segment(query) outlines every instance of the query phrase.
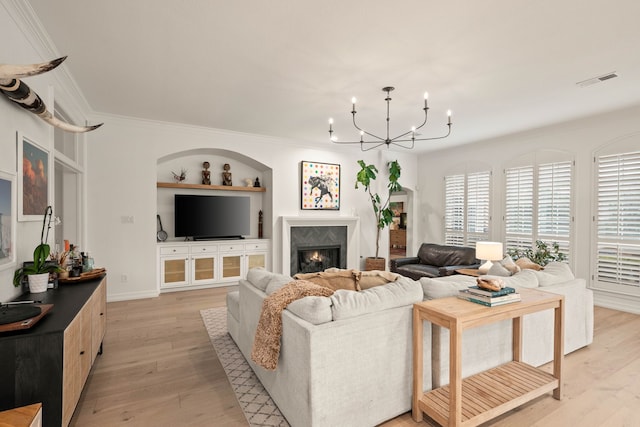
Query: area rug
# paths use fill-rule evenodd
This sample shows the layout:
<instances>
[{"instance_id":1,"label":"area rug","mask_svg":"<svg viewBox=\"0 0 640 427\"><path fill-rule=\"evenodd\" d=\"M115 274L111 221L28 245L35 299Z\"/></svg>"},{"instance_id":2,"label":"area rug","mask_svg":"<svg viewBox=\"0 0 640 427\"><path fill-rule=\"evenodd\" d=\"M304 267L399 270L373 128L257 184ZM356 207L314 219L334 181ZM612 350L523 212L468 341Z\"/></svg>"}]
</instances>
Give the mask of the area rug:
<instances>
[{"instance_id":1,"label":"area rug","mask_svg":"<svg viewBox=\"0 0 640 427\"><path fill-rule=\"evenodd\" d=\"M258 379L252 369L227 331L226 314L226 307L200 310L203 321L211 342L224 369L233 390L250 427L267 426L275 426L290 427L288 423Z\"/></svg>"}]
</instances>

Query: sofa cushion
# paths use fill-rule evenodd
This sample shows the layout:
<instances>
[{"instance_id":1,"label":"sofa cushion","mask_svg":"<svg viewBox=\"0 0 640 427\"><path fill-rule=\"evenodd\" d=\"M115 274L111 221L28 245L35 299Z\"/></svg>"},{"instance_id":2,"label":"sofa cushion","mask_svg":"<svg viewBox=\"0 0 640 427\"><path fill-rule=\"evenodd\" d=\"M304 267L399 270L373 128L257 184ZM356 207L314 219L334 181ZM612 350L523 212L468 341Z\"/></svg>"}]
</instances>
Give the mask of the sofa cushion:
<instances>
[{"instance_id":1,"label":"sofa cushion","mask_svg":"<svg viewBox=\"0 0 640 427\"><path fill-rule=\"evenodd\" d=\"M274 273L268 271L262 267L257 267L249 270L247 274L247 280L260 290L265 291L268 284L272 277L273 277Z\"/></svg>"},{"instance_id":2,"label":"sofa cushion","mask_svg":"<svg viewBox=\"0 0 640 427\"><path fill-rule=\"evenodd\" d=\"M266 287L265 292L268 295L270 295L288 283L293 281L292 277L281 274L271 273L272 275Z\"/></svg>"},{"instance_id":3,"label":"sofa cushion","mask_svg":"<svg viewBox=\"0 0 640 427\"><path fill-rule=\"evenodd\" d=\"M332 321L331 301L328 297L314 296L308 296L292 302L287 306L287 309L302 319L316 325Z\"/></svg>"},{"instance_id":4,"label":"sofa cushion","mask_svg":"<svg viewBox=\"0 0 640 427\"><path fill-rule=\"evenodd\" d=\"M300 280L305 280L330 289L335 290L343 289L345 290L356 291L360 290L359 284L361 272L356 270L342 270L340 271L325 272L327 271L301 274L296 274L293 278Z\"/></svg>"},{"instance_id":5,"label":"sofa cushion","mask_svg":"<svg viewBox=\"0 0 640 427\"><path fill-rule=\"evenodd\" d=\"M535 288L539 286L538 278L535 271L530 269L525 269L509 277L501 277L506 286L516 288L520 287L525 288Z\"/></svg>"},{"instance_id":6,"label":"sofa cushion","mask_svg":"<svg viewBox=\"0 0 640 427\"><path fill-rule=\"evenodd\" d=\"M542 271L534 271L538 279L540 287L548 286L575 279L575 277L568 264L563 262L555 262L555 261L547 264Z\"/></svg>"},{"instance_id":7,"label":"sofa cushion","mask_svg":"<svg viewBox=\"0 0 640 427\"><path fill-rule=\"evenodd\" d=\"M329 297L332 303L332 316L334 321L351 318L365 314L407 305L422 301L423 293L419 283L407 278L399 278L399 279L384 286L379 286L358 292L351 292L344 290L337 290L334 294Z\"/></svg>"},{"instance_id":8,"label":"sofa cushion","mask_svg":"<svg viewBox=\"0 0 640 427\"><path fill-rule=\"evenodd\" d=\"M410 264L397 267L396 271L402 275L408 277L413 278L416 280L422 277L439 277L439 267L422 264Z\"/></svg>"},{"instance_id":9,"label":"sofa cushion","mask_svg":"<svg viewBox=\"0 0 640 427\"><path fill-rule=\"evenodd\" d=\"M424 277L419 279L419 281L423 290L425 299L429 300L443 298L453 296L457 296L460 290L466 289L477 284L475 277L463 275L451 275L453 276L448 276L433 278Z\"/></svg>"},{"instance_id":10,"label":"sofa cushion","mask_svg":"<svg viewBox=\"0 0 640 427\"><path fill-rule=\"evenodd\" d=\"M423 243L418 252L418 258L420 259L420 263L437 267L446 266L470 265L478 262L475 256L475 249L468 247L449 246L434 244Z\"/></svg>"},{"instance_id":11,"label":"sofa cushion","mask_svg":"<svg viewBox=\"0 0 640 427\"><path fill-rule=\"evenodd\" d=\"M239 291L232 291L227 293L226 298L226 303L228 312L232 315L234 319L238 320L240 319L239 306Z\"/></svg>"}]
</instances>

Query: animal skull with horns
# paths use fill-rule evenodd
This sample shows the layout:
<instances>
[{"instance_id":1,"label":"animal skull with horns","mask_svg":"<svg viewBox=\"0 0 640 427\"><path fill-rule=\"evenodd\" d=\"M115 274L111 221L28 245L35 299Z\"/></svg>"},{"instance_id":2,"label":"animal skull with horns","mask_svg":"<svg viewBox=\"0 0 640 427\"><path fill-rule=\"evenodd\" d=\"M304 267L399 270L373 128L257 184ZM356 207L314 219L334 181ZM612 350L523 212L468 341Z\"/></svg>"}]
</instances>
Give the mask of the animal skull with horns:
<instances>
[{"instance_id":1,"label":"animal skull with horns","mask_svg":"<svg viewBox=\"0 0 640 427\"><path fill-rule=\"evenodd\" d=\"M48 123L63 130L77 133L90 131L100 127L102 123L97 125L89 126L79 126L67 123L57 118L49 111L40 97L26 84L19 79L44 73L56 67L66 59L66 56L45 63L26 65L16 65L0 64L0 91L11 100L23 108L35 114Z\"/></svg>"}]
</instances>

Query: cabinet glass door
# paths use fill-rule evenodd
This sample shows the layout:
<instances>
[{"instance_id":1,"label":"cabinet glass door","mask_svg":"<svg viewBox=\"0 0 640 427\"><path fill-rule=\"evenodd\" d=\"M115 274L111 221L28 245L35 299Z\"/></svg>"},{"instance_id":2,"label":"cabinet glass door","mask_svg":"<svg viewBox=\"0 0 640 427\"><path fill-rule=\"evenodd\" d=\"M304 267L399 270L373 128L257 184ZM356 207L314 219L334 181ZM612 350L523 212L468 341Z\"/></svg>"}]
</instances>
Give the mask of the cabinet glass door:
<instances>
[{"instance_id":1,"label":"cabinet glass door","mask_svg":"<svg viewBox=\"0 0 640 427\"><path fill-rule=\"evenodd\" d=\"M192 263L193 261L193 282L206 281L213 281L216 277L216 260L215 256L208 256L204 257L194 257Z\"/></svg>"},{"instance_id":2,"label":"cabinet glass door","mask_svg":"<svg viewBox=\"0 0 640 427\"><path fill-rule=\"evenodd\" d=\"M266 268L266 254L262 253L256 253L252 254L248 254L248 269L260 267Z\"/></svg>"},{"instance_id":3,"label":"cabinet glass door","mask_svg":"<svg viewBox=\"0 0 640 427\"><path fill-rule=\"evenodd\" d=\"M185 258L179 258L177 259L167 259L163 260L163 283L166 284L187 283L187 264Z\"/></svg>"},{"instance_id":4,"label":"cabinet glass door","mask_svg":"<svg viewBox=\"0 0 640 427\"><path fill-rule=\"evenodd\" d=\"M223 255L222 266L222 278L225 279L237 278L241 277L242 271L241 272L242 260L242 254L229 254Z\"/></svg>"}]
</instances>

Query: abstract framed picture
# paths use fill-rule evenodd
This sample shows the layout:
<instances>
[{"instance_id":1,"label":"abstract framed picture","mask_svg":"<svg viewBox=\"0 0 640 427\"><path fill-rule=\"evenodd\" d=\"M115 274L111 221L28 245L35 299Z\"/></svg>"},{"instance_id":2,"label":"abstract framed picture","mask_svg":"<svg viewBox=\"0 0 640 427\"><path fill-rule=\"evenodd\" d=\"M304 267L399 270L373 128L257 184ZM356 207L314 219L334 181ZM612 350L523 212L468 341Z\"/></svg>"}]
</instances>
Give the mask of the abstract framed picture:
<instances>
[{"instance_id":1,"label":"abstract framed picture","mask_svg":"<svg viewBox=\"0 0 640 427\"><path fill-rule=\"evenodd\" d=\"M18 221L33 221L42 220L46 209L50 205L51 195L51 173L50 154L48 150L29 138L18 132L17 150L18 168Z\"/></svg>"},{"instance_id":2,"label":"abstract framed picture","mask_svg":"<svg viewBox=\"0 0 640 427\"><path fill-rule=\"evenodd\" d=\"M16 218L16 183L15 174L11 174L0 171L0 270L12 267L16 262L15 242L17 225Z\"/></svg>"},{"instance_id":3,"label":"abstract framed picture","mask_svg":"<svg viewBox=\"0 0 640 427\"><path fill-rule=\"evenodd\" d=\"M301 210L340 210L340 165L316 162L301 161Z\"/></svg>"}]
</instances>

